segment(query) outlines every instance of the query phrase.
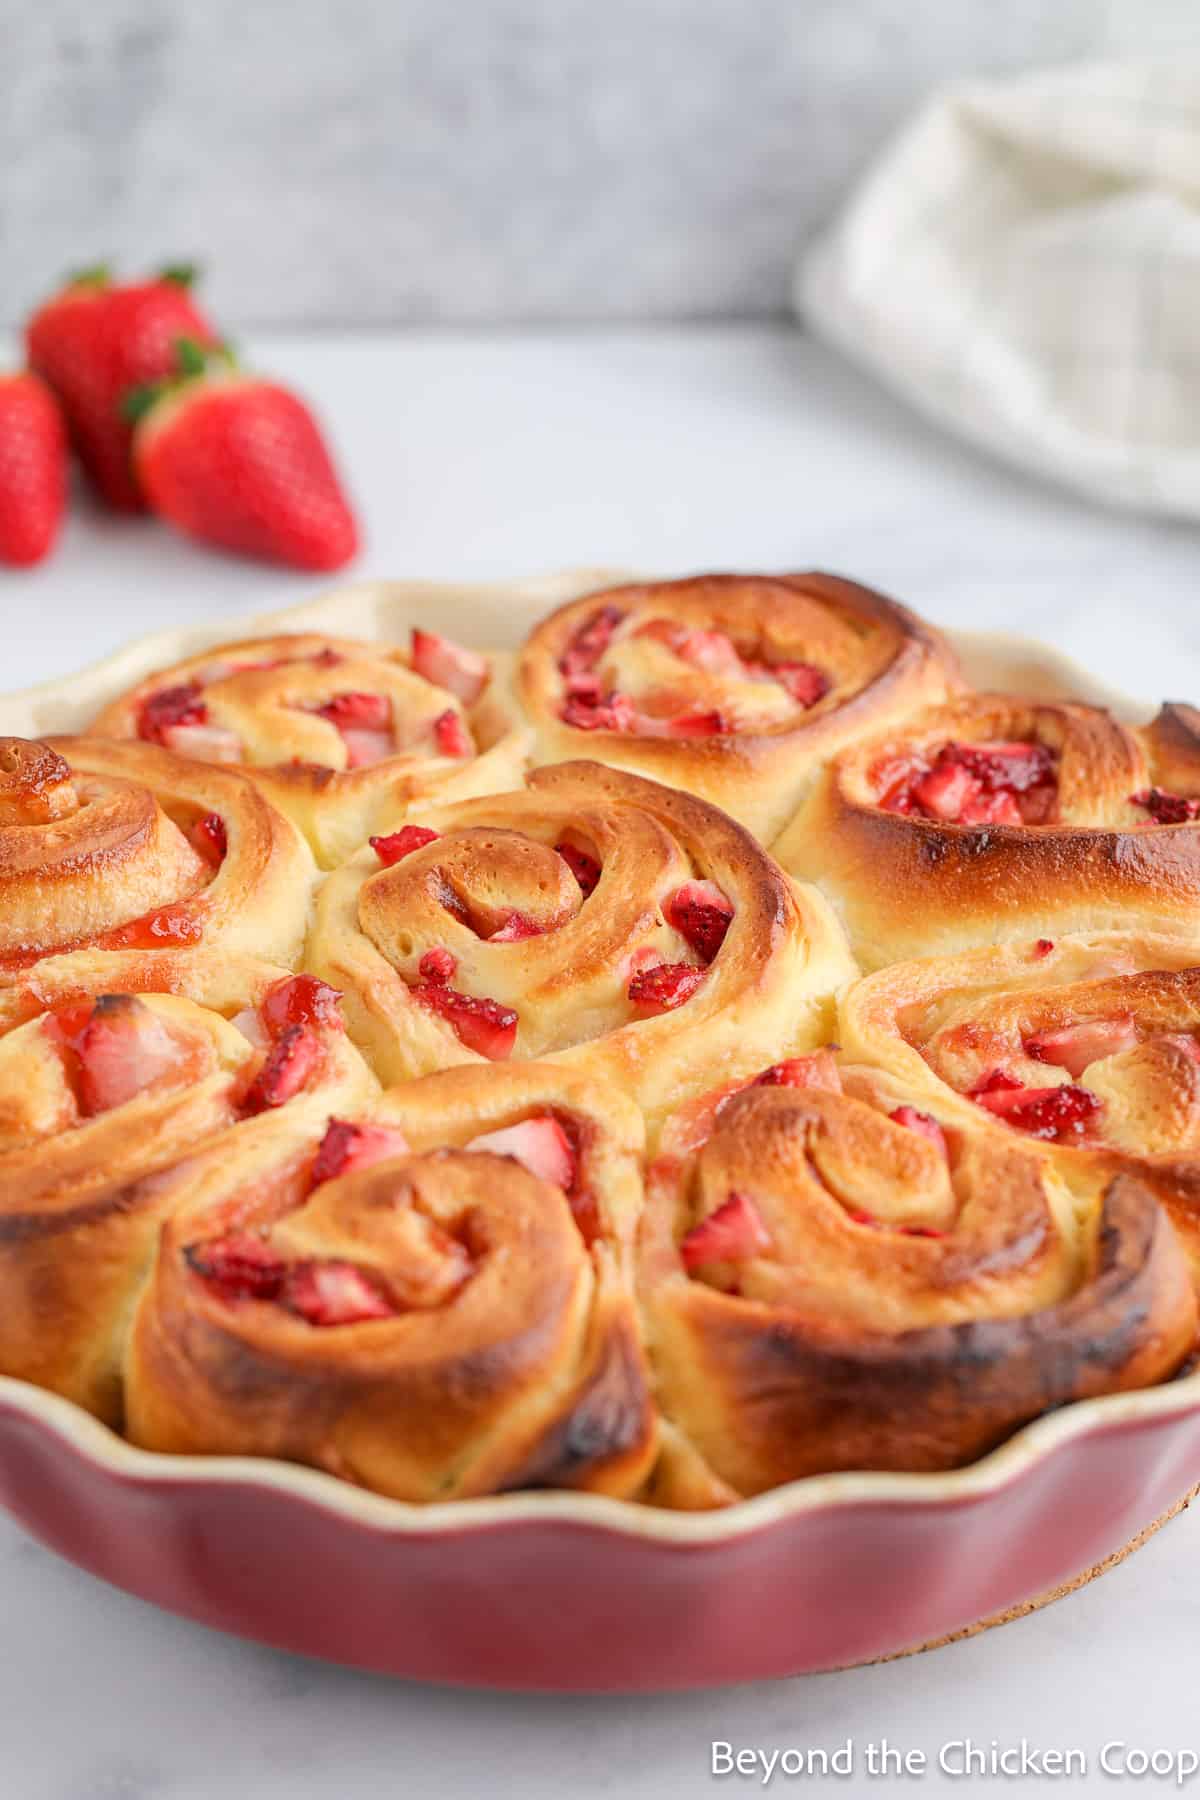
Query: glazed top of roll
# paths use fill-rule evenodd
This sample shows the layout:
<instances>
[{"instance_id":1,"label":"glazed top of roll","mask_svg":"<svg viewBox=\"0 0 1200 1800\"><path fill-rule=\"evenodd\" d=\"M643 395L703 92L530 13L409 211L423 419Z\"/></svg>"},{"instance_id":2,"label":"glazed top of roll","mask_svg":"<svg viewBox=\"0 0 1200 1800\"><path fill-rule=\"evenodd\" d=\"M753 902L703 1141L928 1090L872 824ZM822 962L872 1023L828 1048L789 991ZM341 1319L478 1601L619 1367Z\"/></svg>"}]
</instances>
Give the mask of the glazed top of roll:
<instances>
[{"instance_id":1,"label":"glazed top of roll","mask_svg":"<svg viewBox=\"0 0 1200 1800\"><path fill-rule=\"evenodd\" d=\"M220 941L227 950L291 961L302 943L313 871L311 855L296 831L251 785L233 772L192 765L156 748L77 738L38 741L0 738L0 970L20 969L44 955L89 944L104 948L162 948Z\"/></svg>"},{"instance_id":2,"label":"glazed top of roll","mask_svg":"<svg viewBox=\"0 0 1200 1800\"><path fill-rule=\"evenodd\" d=\"M368 829L383 828L413 794L450 783L450 796L508 785L520 775L524 746L509 696L507 659L468 650L435 633L415 630L410 649L316 633L278 635L219 645L151 675L102 711L91 728L96 735L138 739L202 761L240 765L266 773L260 783L307 830L324 862L337 861L364 842ZM359 813L375 800L365 827ZM393 804L380 812L383 789Z\"/></svg>"},{"instance_id":3,"label":"glazed top of roll","mask_svg":"<svg viewBox=\"0 0 1200 1800\"><path fill-rule=\"evenodd\" d=\"M671 1122L650 1177L640 1274L652 1364L668 1431L657 1496L673 1505L712 1505L801 1475L839 1468L943 1468L966 1462L1051 1405L1162 1379L1181 1363L1194 1342L1198 1311L1187 1264L1165 1214L1148 1188L1125 1176L1108 1183L1100 1172L1078 1193L1030 1149L913 1105L912 1091L877 1070L840 1063L828 1050L770 1068L748 1086L727 1085Z\"/></svg>"},{"instance_id":4,"label":"glazed top of roll","mask_svg":"<svg viewBox=\"0 0 1200 1800\"><path fill-rule=\"evenodd\" d=\"M853 582L818 573L783 576L723 574L628 586L586 596L555 611L532 632L519 663L518 692L537 729L542 759L561 760L587 755L688 789L720 805L768 841L789 816L815 763L854 736L943 697L958 686L956 661L936 632L898 604Z\"/></svg>"}]
</instances>

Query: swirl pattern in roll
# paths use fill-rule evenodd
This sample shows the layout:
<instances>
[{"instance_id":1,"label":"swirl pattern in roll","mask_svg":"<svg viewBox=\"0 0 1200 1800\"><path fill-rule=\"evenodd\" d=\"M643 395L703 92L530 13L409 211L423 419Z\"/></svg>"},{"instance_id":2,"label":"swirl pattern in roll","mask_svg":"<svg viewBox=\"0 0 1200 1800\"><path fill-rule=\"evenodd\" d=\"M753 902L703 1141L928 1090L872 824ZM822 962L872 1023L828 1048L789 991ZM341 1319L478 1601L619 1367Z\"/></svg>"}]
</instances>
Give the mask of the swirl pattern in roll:
<instances>
[{"instance_id":1,"label":"swirl pattern in roll","mask_svg":"<svg viewBox=\"0 0 1200 1800\"><path fill-rule=\"evenodd\" d=\"M304 830L324 867L334 866L376 833L399 821L412 797L437 789L454 799L519 783L525 764L528 734L519 725L510 695L508 659L467 649L433 632L414 630L410 649L315 633L279 635L220 645L157 672L105 708L91 726L94 734L157 744L201 761L239 765Z\"/></svg>"},{"instance_id":2,"label":"swirl pattern in roll","mask_svg":"<svg viewBox=\"0 0 1200 1800\"><path fill-rule=\"evenodd\" d=\"M1200 934L1113 932L1000 946L947 959L893 966L853 986L844 997L840 1030L850 1052L866 1056L973 1129L989 1125L1002 1137L1023 1139L1043 1152L1074 1186L1099 1172L1132 1174L1159 1194L1200 1276Z\"/></svg>"},{"instance_id":3,"label":"swirl pattern in roll","mask_svg":"<svg viewBox=\"0 0 1200 1800\"><path fill-rule=\"evenodd\" d=\"M331 1109L362 1104L378 1087L344 1032L334 995L314 981L250 959L195 951L85 951L46 959L0 991L0 1371L61 1393L113 1425L123 1418L123 1350L130 1309L148 1268L162 1221L171 1207L168 1173L198 1153L209 1152L228 1170L255 1145L275 1142L285 1117L288 1129L323 1121Z\"/></svg>"},{"instance_id":4,"label":"swirl pattern in roll","mask_svg":"<svg viewBox=\"0 0 1200 1800\"><path fill-rule=\"evenodd\" d=\"M40 957L88 945L106 949L220 946L222 951L295 962L303 943L314 871L312 857L299 832L244 779L231 771L194 765L154 747L79 738L32 740L0 737L0 976L28 966Z\"/></svg>"},{"instance_id":5,"label":"swirl pattern in roll","mask_svg":"<svg viewBox=\"0 0 1200 1800\"><path fill-rule=\"evenodd\" d=\"M361 1116L333 1119L321 1136L306 1122L283 1143L260 1147L230 1167L212 1163L185 1186L135 1318L129 1353L129 1433L135 1442L160 1450L268 1455L311 1464L381 1493L426 1502L528 1487L574 1487L615 1494L636 1493L655 1458L656 1436L631 1285L631 1240L641 1202L641 1120L634 1106L614 1091L563 1068L530 1065L455 1069L391 1091Z\"/></svg>"},{"instance_id":6,"label":"swirl pattern in roll","mask_svg":"<svg viewBox=\"0 0 1200 1800\"><path fill-rule=\"evenodd\" d=\"M1188 926L1200 900L1200 712L1171 704L1146 728L1128 728L1099 707L1002 695L977 695L954 702L843 752L817 780L807 800L773 847L785 867L802 878L817 880L839 907L859 959L869 968L912 957L945 954L998 939L1106 929L1126 918L1131 925Z\"/></svg>"},{"instance_id":7,"label":"swirl pattern in roll","mask_svg":"<svg viewBox=\"0 0 1200 1800\"><path fill-rule=\"evenodd\" d=\"M878 1071L839 1063L826 1051L770 1069L748 1087L728 1086L671 1121L650 1174L640 1259L640 1288L662 1430L663 1453L650 1495L661 1504L694 1508L721 1505L797 1477L840 1469L939 1470L971 1461L1050 1407L1165 1380L1184 1362L1195 1341L1198 1308L1186 1260L1169 1220L1150 1188L1130 1175L1093 1176L1075 1190L1034 1150L919 1109L906 1089Z\"/></svg>"},{"instance_id":8,"label":"swirl pattern in roll","mask_svg":"<svg viewBox=\"0 0 1200 1800\"><path fill-rule=\"evenodd\" d=\"M829 1019L832 993L854 973L839 930L821 896L792 883L746 831L702 800L614 770L583 762L534 770L523 791L421 810L419 817L330 876L321 890L307 960L312 971L345 992L348 1026L387 1082L458 1063L523 1058L566 1062L613 1081L642 1104L653 1125L680 1100L708 1088L719 1073L757 1067L779 1047L799 1050L819 1041Z\"/></svg>"},{"instance_id":9,"label":"swirl pattern in roll","mask_svg":"<svg viewBox=\"0 0 1200 1800\"><path fill-rule=\"evenodd\" d=\"M954 656L933 629L884 596L839 577L814 573L783 576L724 574L626 586L589 595L555 610L530 636L519 663L518 692L537 732L537 759L546 763L590 757L677 786L718 804L768 843L791 816L816 765L854 737L944 698L959 686Z\"/></svg>"}]
</instances>

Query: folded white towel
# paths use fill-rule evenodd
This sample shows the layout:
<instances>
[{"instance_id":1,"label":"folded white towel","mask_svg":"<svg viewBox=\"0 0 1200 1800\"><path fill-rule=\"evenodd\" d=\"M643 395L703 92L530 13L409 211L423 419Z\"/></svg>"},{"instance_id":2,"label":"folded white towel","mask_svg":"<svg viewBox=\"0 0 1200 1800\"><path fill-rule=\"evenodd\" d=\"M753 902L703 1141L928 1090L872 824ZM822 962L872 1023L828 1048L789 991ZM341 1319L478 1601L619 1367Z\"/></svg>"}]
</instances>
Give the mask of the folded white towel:
<instances>
[{"instance_id":1,"label":"folded white towel","mask_svg":"<svg viewBox=\"0 0 1200 1800\"><path fill-rule=\"evenodd\" d=\"M1200 58L1191 52L1168 62L1073 67L957 86L931 102L882 157L796 274L796 303L814 328L939 422L1016 462L1110 503L1200 517Z\"/></svg>"}]
</instances>

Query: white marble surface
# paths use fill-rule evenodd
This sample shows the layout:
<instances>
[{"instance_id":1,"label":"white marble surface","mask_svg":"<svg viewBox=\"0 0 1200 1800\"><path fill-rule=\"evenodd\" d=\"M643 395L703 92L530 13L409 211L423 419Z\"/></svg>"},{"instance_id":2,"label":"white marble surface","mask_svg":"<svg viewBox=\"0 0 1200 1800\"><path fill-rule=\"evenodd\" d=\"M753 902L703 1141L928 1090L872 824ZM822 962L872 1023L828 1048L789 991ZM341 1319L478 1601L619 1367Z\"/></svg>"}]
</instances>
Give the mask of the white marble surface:
<instances>
[{"instance_id":1,"label":"white marble surface","mask_svg":"<svg viewBox=\"0 0 1200 1800\"><path fill-rule=\"evenodd\" d=\"M941 621L1039 632L1142 695L1200 693L1195 531L1111 516L1038 488L936 436L813 346L785 332L742 330L262 342L260 360L302 384L330 420L371 533L359 573L506 577L579 562L633 563L667 572L712 565L828 565L885 585ZM714 1736L768 1751L881 1739L931 1755L952 1738L1085 1750L1091 1765L1108 1739L1177 1751L1197 1744L1194 1669L1200 1613L1200 1509L1192 1509L1121 1568L1059 1606L965 1644L876 1669L685 1698L543 1699L435 1691L334 1670L211 1634L96 1584L0 1521L5 1653L0 1662L0 1792L25 1800L370 1800L620 1794L623 1800L758 1791L752 1781L709 1779L709 1745ZM58 559L36 575L0 577L9 685L62 672L151 627L287 603L319 585L209 556L145 524L113 524L81 512ZM874 1792L899 1783L776 1779L767 1792ZM1169 1782L1112 1783L1097 1774L1067 1791L1166 1791ZM972 1783L972 1792L1041 1791L1059 1783L1000 1778ZM931 1772L905 1791L959 1791L966 1785Z\"/></svg>"}]
</instances>

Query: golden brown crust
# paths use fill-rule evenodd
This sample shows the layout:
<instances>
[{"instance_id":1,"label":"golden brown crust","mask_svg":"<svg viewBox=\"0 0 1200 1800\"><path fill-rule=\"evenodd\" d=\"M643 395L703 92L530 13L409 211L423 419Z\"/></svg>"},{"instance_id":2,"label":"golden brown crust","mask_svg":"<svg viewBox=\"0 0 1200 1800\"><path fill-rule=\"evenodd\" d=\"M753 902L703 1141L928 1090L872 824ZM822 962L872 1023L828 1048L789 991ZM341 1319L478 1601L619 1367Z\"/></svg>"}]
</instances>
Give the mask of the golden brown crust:
<instances>
[{"instance_id":1,"label":"golden brown crust","mask_svg":"<svg viewBox=\"0 0 1200 1800\"><path fill-rule=\"evenodd\" d=\"M90 728L96 736L135 740L147 729L145 707L155 696L187 685L205 709L206 723L223 736L225 752L306 835L323 867L334 867L361 846L370 834L391 830L414 798L436 790L451 799L507 787L520 780L527 759L527 736L510 695L510 658L489 655L490 679L481 696L470 705L414 672L407 650L314 632L242 640L214 647L151 675L103 710ZM354 767L347 741L333 722L317 710L340 696L379 698L389 706L396 750L368 766ZM466 733L463 754L446 754L437 746L434 724L449 713ZM203 738L197 738L193 755L204 755Z\"/></svg>"},{"instance_id":2,"label":"golden brown crust","mask_svg":"<svg viewBox=\"0 0 1200 1800\"><path fill-rule=\"evenodd\" d=\"M130 1434L153 1448L276 1455L309 1463L399 1498L426 1501L532 1486L576 1487L617 1494L636 1492L654 1459L655 1431L629 1277L630 1244L640 1202L641 1121L623 1097L570 1071L530 1064L508 1069L455 1069L393 1091L372 1108L366 1123L401 1128L408 1144L378 1163L310 1185L316 1135L291 1140L283 1160L260 1157L235 1173L212 1166L193 1180L166 1232L153 1281L137 1310L130 1352ZM203 1245L219 1239L233 1221L291 1264L347 1258L393 1309L357 1322L317 1322L274 1298L238 1296L205 1275ZM587 1196L588 1242L567 1193L511 1157L469 1147L476 1136L532 1119L562 1121L578 1147L577 1194Z\"/></svg>"},{"instance_id":3,"label":"golden brown crust","mask_svg":"<svg viewBox=\"0 0 1200 1800\"><path fill-rule=\"evenodd\" d=\"M708 1087L722 1070L748 1072L781 1053L809 1047L823 1036L833 991L854 973L838 930L820 897L791 883L745 830L698 798L598 765L580 763L535 770L525 790L413 814L438 837L386 870L369 850L329 878L320 893L307 962L314 972L345 992L349 1028L388 1081L480 1058L446 1019L413 998L426 952L450 950L456 965L449 985L517 1013L514 1055L571 1064L613 1082L638 1100L654 1125L678 1102ZM639 1017L627 991L641 966L700 961L663 914L668 897L696 878L716 884L734 909L726 937L691 998L658 1016ZM589 898L555 847L567 840L585 849L604 870ZM487 940L513 911L539 928L520 942Z\"/></svg>"},{"instance_id":4,"label":"golden brown crust","mask_svg":"<svg viewBox=\"0 0 1200 1800\"><path fill-rule=\"evenodd\" d=\"M785 867L801 878L815 880L836 903L863 966L870 968L917 956L946 954L996 939L1107 929L1124 922L1186 927L1200 901L1200 823L1158 824L1132 797L1157 786L1188 795L1200 787L1200 742L1193 708L1166 707L1144 732L1126 728L1101 709L1065 702L1034 702L1016 696L972 695L844 751L820 777L773 849ZM915 755L930 758L948 741L969 744L1022 739L1047 746L1057 761L1057 803L1052 821L1039 825L948 823L881 808L881 773Z\"/></svg>"},{"instance_id":5,"label":"golden brown crust","mask_svg":"<svg viewBox=\"0 0 1200 1800\"><path fill-rule=\"evenodd\" d=\"M831 574L813 573L780 576L720 574L601 590L560 607L532 631L519 662L517 691L537 733L537 761L557 762L589 757L687 790L722 807L768 843L794 810L815 766L856 736L943 698L959 686L956 660L938 633L903 607L870 589ZM622 615L615 637L595 666L607 691L615 690L651 710L672 697L674 716L718 711L727 727L706 736L654 736L646 719L633 730L580 729L562 720L566 690L560 665L578 634L601 609L612 607ZM689 662L645 630L659 621L688 632L723 634L753 666L755 674ZM764 665L810 665L830 685L808 706L762 675Z\"/></svg>"},{"instance_id":6,"label":"golden brown crust","mask_svg":"<svg viewBox=\"0 0 1200 1800\"><path fill-rule=\"evenodd\" d=\"M1073 1195L1045 1161L1020 1144L998 1143L988 1132L955 1131L947 1153L921 1132L886 1116L901 1097L872 1072L848 1066L844 1094L819 1088L755 1087L725 1096L699 1145L692 1120L669 1129L650 1177L641 1258L641 1290L659 1405L671 1426L653 1493L661 1504L708 1507L804 1475L836 1469L945 1469L973 1459L1050 1406L1162 1380L1178 1368L1194 1342L1198 1310L1187 1266L1166 1216L1147 1187L1126 1176ZM689 1233L733 1195L749 1199L767 1236L743 1260L688 1265Z\"/></svg>"}]
</instances>

